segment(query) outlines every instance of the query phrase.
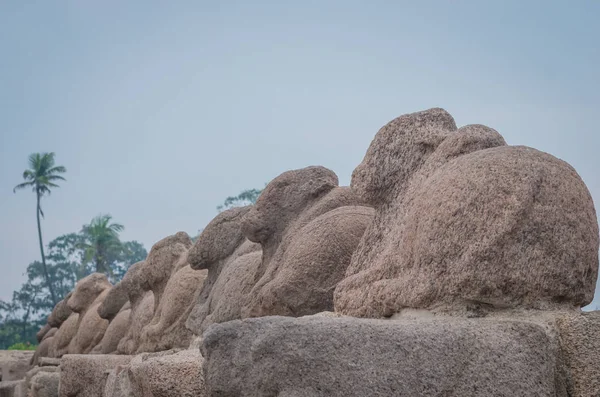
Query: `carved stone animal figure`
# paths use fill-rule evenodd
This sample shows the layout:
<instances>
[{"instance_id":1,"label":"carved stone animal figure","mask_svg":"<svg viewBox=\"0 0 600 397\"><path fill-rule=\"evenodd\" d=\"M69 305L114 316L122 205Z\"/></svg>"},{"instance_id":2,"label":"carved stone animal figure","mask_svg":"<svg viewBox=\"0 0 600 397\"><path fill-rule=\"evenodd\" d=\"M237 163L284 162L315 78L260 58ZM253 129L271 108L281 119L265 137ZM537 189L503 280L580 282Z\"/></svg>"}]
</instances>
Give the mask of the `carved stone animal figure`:
<instances>
[{"instance_id":1,"label":"carved stone animal figure","mask_svg":"<svg viewBox=\"0 0 600 397\"><path fill-rule=\"evenodd\" d=\"M208 274L202 286L197 299L186 322L186 327L196 335L201 335L210 324L241 318L241 308L245 302L247 295L256 282L254 273L260 263L260 245L251 242L246 239L241 230L241 217L249 211L250 206L228 209L222 212L213 219L204 229L188 254L188 260L190 267L196 271L208 270Z\"/></svg>"},{"instance_id":2,"label":"carved stone animal figure","mask_svg":"<svg viewBox=\"0 0 600 397\"><path fill-rule=\"evenodd\" d=\"M376 209L374 221L358 245L344 280L336 287L335 310L352 316L387 317L406 308L438 309L444 311L516 307L543 308L584 306L592 300L598 269L598 227L595 209L589 191L574 169L566 163L550 155L527 147L507 146L499 133L485 126L471 125L457 129L453 118L441 108L401 116L385 126L378 132L362 162L353 172L351 187Z\"/></svg>"},{"instance_id":3,"label":"carved stone animal figure","mask_svg":"<svg viewBox=\"0 0 600 397\"><path fill-rule=\"evenodd\" d=\"M76 335L71 341L69 345L69 354L84 354L88 353L101 341L105 331L108 326L108 321L101 318L98 314L98 308L108 294L112 286L105 275L100 273L93 273L79 281L67 303L70 309L74 312L79 313L79 316Z\"/></svg>"},{"instance_id":4,"label":"carved stone animal figure","mask_svg":"<svg viewBox=\"0 0 600 397\"><path fill-rule=\"evenodd\" d=\"M261 263L256 274L256 283L248 297L248 301L242 312L242 317L275 315L298 316L333 310L333 291L338 281L342 279L354 250L373 215L373 209L360 205L362 201L347 187L339 187L336 174L323 167L309 167L302 169L285 172L268 184L253 207L245 214L242 223L242 231L248 239L261 244L263 253Z\"/></svg>"}]
</instances>

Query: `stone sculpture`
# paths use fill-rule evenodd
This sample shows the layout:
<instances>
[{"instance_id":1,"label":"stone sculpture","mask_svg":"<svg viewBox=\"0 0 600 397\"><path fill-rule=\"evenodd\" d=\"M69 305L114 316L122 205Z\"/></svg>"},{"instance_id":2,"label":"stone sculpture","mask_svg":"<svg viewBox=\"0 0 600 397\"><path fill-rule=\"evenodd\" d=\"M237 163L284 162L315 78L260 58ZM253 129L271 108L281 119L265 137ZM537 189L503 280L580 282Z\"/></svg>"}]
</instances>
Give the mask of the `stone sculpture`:
<instances>
[{"instance_id":1,"label":"stone sculpture","mask_svg":"<svg viewBox=\"0 0 600 397\"><path fill-rule=\"evenodd\" d=\"M253 207L243 216L242 231L249 240L261 244L263 253L257 276L257 282L250 293L242 317L275 315L298 316L316 313L333 309L333 289L344 274L354 250L372 217L372 209L361 205L361 200L347 187L339 187L336 174L323 167L308 167L303 169L285 172L268 184Z\"/></svg>"},{"instance_id":2,"label":"stone sculpture","mask_svg":"<svg viewBox=\"0 0 600 397\"><path fill-rule=\"evenodd\" d=\"M101 318L98 314L98 308L108 294L112 286L105 275L100 273L93 273L79 281L67 303L71 310L79 314L77 328L77 332L69 345L69 354L76 354L88 353L101 341L105 331L108 326L108 321Z\"/></svg>"},{"instance_id":3,"label":"stone sculpture","mask_svg":"<svg viewBox=\"0 0 600 397\"><path fill-rule=\"evenodd\" d=\"M233 208L222 212L213 219L204 229L188 254L188 261L191 268L197 271L207 269L208 273L195 304L186 322L186 326L197 335L201 335L210 324L241 318L241 309L246 300L246 296L255 284L255 272L259 265L261 256L260 245L247 241L241 230L241 218L251 208L247 207Z\"/></svg>"},{"instance_id":4,"label":"stone sculpture","mask_svg":"<svg viewBox=\"0 0 600 397\"><path fill-rule=\"evenodd\" d=\"M69 346L77 332L79 320L79 313L72 313L62 324L55 335L48 349L48 356L59 358L68 353Z\"/></svg>"},{"instance_id":5,"label":"stone sculpture","mask_svg":"<svg viewBox=\"0 0 600 397\"><path fill-rule=\"evenodd\" d=\"M345 314L364 317L387 317L406 308L422 308L454 311L475 306L479 310L512 307L546 308L583 306L592 300L598 270L598 227L592 199L585 185L572 167L552 156L527 147L508 146L496 131L482 125L471 125L457 129L451 116L441 108L400 116L378 131L363 161L353 172L351 187L376 209L374 221L358 246L344 280L338 285L335 295L335 309Z\"/></svg>"},{"instance_id":6,"label":"stone sculpture","mask_svg":"<svg viewBox=\"0 0 600 397\"><path fill-rule=\"evenodd\" d=\"M188 348L194 334L184 325L195 303L206 276L206 271L197 271L186 265L173 274L169 279L159 306L152 320L142 331L141 344L138 350L143 352L162 351L174 348ZM187 262L187 254L181 259Z\"/></svg>"}]
</instances>

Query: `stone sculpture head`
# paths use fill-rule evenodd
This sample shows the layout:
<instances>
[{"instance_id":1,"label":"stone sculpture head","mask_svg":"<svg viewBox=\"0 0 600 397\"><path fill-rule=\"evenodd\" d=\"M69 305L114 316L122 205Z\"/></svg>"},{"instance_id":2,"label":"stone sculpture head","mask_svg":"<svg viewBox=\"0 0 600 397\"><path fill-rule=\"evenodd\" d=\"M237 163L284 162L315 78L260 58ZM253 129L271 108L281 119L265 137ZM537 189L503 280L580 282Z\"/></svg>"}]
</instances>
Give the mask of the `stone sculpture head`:
<instances>
[{"instance_id":1,"label":"stone sculpture head","mask_svg":"<svg viewBox=\"0 0 600 397\"><path fill-rule=\"evenodd\" d=\"M242 219L242 230L245 236L251 241L266 245L275 235L280 235L287 226L290 220L293 219L317 198L325 194L338 186L338 178L331 170L318 166L312 166L301 169L285 172L270 182L261 194L256 203Z\"/></svg>"},{"instance_id":2,"label":"stone sculpture head","mask_svg":"<svg viewBox=\"0 0 600 397\"><path fill-rule=\"evenodd\" d=\"M223 260L231 255L245 239L240 226L240 220L251 208L251 206L233 208L222 212L218 215L208 224L190 250L188 254L188 261L191 267L196 270L209 269L211 265Z\"/></svg>"},{"instance_id":3,"label":"stone sculpture head","mask_svg":"<svg viewBox=\"0 0 600 397\"><path fill-rule=\"evenodd\" d=\"M69 317L72 312L67 303L72 294L72 291L65 296L65 298L58 302L51 313L48 318L48 324L52 327L59 327Z\"/></svg>"},{"instance_id":4,"label":"stone sculpture head","mask_svg":"<svg viewBox=\"0 0 600 397\"><path fill-rule=\"evenodd\" d=\"M112 320L129 300L131 296L139 295L140 299L143 294L143 291L139 285L140 275L143 269L144 261L141 261L131 265L120 282L112 288L98 309L98 313L100 317L108 320Z\"/></svg>"},{"instance_id":5,"label":"stone sculpture head","mask_svg":"<svg viewBox=\"0 0 600 397\"><path fill-rule=\"evenodd\" d=\"M354 171L352 175L351 187L367 202L373 205L377 205L385 202L391 188L401 188L435 150L442 141L450 134L456 130L456 125L451 115L442 109L431 109L427 111L398 117L380 129L367 151L363 161Z\"/></svg>"},{"instance_id":6,"label":"stone sculpture head","mask_svg":"<svg viewBox=\"0 0 600 397\"><path fill-rule=\"evenodd\" d=\"M88 308L100 294L112 286L105 275L100 273L94 273L78 281L72 294L67 303L68 307L75 312L80 313Z\"/></svg>"}]
</instances>

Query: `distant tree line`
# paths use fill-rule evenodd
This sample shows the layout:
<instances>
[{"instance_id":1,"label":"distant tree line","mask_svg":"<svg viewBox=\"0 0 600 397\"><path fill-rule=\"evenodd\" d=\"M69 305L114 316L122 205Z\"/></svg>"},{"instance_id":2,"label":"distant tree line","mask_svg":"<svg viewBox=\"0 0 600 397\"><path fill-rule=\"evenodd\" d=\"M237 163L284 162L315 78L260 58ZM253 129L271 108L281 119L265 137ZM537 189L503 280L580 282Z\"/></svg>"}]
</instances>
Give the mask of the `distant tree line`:
<instances>
[{"instance_id":1,"label":"distant tree line","mask_svg":"<svg viewBox=\"0 0 600 397\"><path fill-rule=\"evenodd\" d=\"M23 182L14 187L14 191L31 188L36 196L36 210L37 230L41 260L30 263L26 270L27 280L19 290L14 291L11 301L0 301L0 349L13 348L26 348L37 345L35 336L42 325L46 323L47 317L57 302L71 291L78 280L94 272L104 273L113 284L119 282L131 265L146 258L147 252L141 243L134 241L121 242L119 234L125 229L123 225L112 222L111 215L100 215L94 218L79 231L60 236L44 245L42 236L41 219L45 217L41 204L42 197L50 195L51 189L59 187L57 183L66 180L62 175L66 173L66 167L55 165L55 153L35 153L29 156L29 168L23 172ZM258 189L246 189L236 196L227 197L222 204L217 207L218 212L236 207L254 204L262 191Z\"/></svg>"},{"instance_id":2,"label":"distant tree line","mask_svg":"<svg viewBox=\"0 0 600 397\"><path fill-rule=\"evenodd\" d=\"M63 235L51 241L46 247L46 269L52 289L59 300L71 291L78 280L94 272L104 272L112 283L116 283L123 277L129 266L146 258L147 252L141 243L134 241L121 242L118 231L123 230L123 225L111 223L110 215L102 215L93 219L90 223L83 226L80 232ZM8 302L0 301L0 349L5 349L17 342L36 344L35 335L53 308L54 304L49 286L46 282L44 267L40 261L33 261L26 269L27 280L19 290L13 292L12 300Z\"/></svg>"},{"instance_id":3,"label":"distant tree line","mask_svg":"<svg viewBox=\"0 0 600 397\"><path fill-rule=\"evenodd\" d=\"M45 251L42 237L41 220L44 216L41 204L42 198L51 194L51 189L59 187L57 183L66 180L62 175L66 173L66 167L55 165L55 153L34 153L29 156L29 168L24 171L22 176L25 181L13 187L15 192L22 189L31 188L36 196L36 211L37 229L41 260L30 263L26 270L27 280L19 290L14 291L11 301L0 301L0 349L5 349L11 346L24 346L37 343L35 335L57 302L72 290L78 280L94 272L105 273L111 282L115 283L119 281L131 265L146 258L147 252L141 243L134 241L121 242L119 234L125 227L121 224L113 223L111 215L100 215L94 218L79 231L61 236L51 241Z\"/></svg>"}]
</instances>

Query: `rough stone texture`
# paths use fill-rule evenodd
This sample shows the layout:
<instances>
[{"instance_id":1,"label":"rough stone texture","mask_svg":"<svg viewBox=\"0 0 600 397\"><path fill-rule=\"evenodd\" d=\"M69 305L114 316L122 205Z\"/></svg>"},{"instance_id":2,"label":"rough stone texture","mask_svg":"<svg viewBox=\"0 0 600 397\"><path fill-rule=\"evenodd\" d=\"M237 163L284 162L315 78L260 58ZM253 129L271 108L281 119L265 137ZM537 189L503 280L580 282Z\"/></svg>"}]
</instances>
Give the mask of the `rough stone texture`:
<instances>
[{"instance_id":1,"label":"rough stone texture","mask_svg":"<svg viewBox=\"0 0 600 397\"><path fill-rule=\"evenodd\" d=\"M32 397L32 380L35 375L41 372L50 373L56 373L59 378L60 375L58 374L59 370L59 366L44 366L42 367L35 367L28 371L25 378L25 384L24 389L26 389L26 397ZM58 392L57 390L53 397L58 397Z\"/></svg>"},{"instance_id":2,"label":"rough stone texture","mask_svg":"<svg viewBox=\"0 0 600 397\"><path fill-rule=\"evenodd\" d=\"M24 397L24 380L15 380L13 381L0 381L0 397Z\"/></svg>"},{"instance_id":3,"label":"rough stone texture","mask_svg":"<svg viewBox=\"0 0 600 397\"><path fill-rule=\"evenodd\" d=\"M30 397L58 397L59 393L59 389L60 373L58 372L40 371L31 378L30 385Z\"/></svg>"},{"instance_id":4,"label":"rough stone texture","mask_svg":"<svg viewBox=\"0 0 600 397\"><path fill-rule=\"evenodd\" d=\"M143 269L140 273L141 277L141 288L147 291L150 290L154 293L154 308L153 313L156 312L169 279L174 272L187 264L187 251L192 247L192 242L188 234L184 232L179 232L174 235L166 237L153 245L144 264Z\"/></svg>"},{"instance_id":5,"label":"rough stone texture","mask_svg":"<svg viewBox=\"0 0 600 397\"><path fill-rule=\"evenodd\" d=\"M130 355L135 353L138 349L143 328L150 322L153 316L154 302L153 292L149 291L143 295L143 299L140 299L136 296L132 302L131 300L131 308L129 324L129 328L125 336L120 341L117 348L118 354L126 354Z\"/></svg>"},{"instance_id":6,"label":"rough stone texture","mask_svg":"<svg viewBox=\"0 0 600 397\"><path fill-rule=\"evenodd\" d=\"M571 383L571 395L585 397L599 396L600 392L600 311L592 312L568 313L557 316L557 323L560 335L562 353L570 375Z\"/></svg>"},{"instance_id":7,"label":"rough stone texture","mask_svg":"<svg viewBox=\"0 0 600 397\"><path fill-rule=\"evenodd\" d=\"M197 271L186 265L172 275L167 284L160 304L152 320L142 331L141 344L137 351L144 352L161 351L176 348L188 348L194 334L184 325L196 301L207 274L207 271Z\"/></svg>"},{"instance_id":8,"label":"rough stone texture","mask_svg":"<svg viewBox=\"0 0 600 397\"><path fill-rule=\"evenodd\" d=\"M142 286L143 278L143 274L146 262L142 261L132 265L127 271L122 280L112 288L98 309L98 314L103 318L110 320L114 319L121 311L126 310L130 307L129 326L128 331L121 339L118 344L117 351L121 354L134 354L139 346L141 333L144 326L152 319L154 307L154 298L152 292L146 292Z\"/></svg>"},{"instance_id":9,"label":"rough stone texture","mask_svg":"<svg viewBox=\"0 0 600 397\"><path fill-rule=\"evenodd\" d=\"M130 321L131 309L120 311L116 317L111 320L106 330L100 343L97 344L91 351L92 354L113 354L117 353L118 344L127 333L130 325Z\"/></svg>"},{"instance_id":10,"label":"rough stone texture","mask_svg":"<svg viewBox=\"0 0 600 397\"><path fill-rule=\"evenodd\" d=\"M37 341L40 342L42 341L45 336L53 327L52 327L48 324L46 324L37 332L36 337Z\"/></svg>"},{"instance_id":11,"label":"rough stone texture","mask_svg":"<svg viewBox=\"0 0 600 397\"><path fill-rule=\"evenodd\" d=\"M263 253L262 261L257 274L257 282L248 296L248 302L242 311L242 317L274 315L300 316L333 309L333 289L344 274L352 254L372 216L372 209L358 206L362 202L348 187L338 187L338 178L333 172L323 167L309 167L302 169L285 172L270 182L261 194L256 203L242 218L242 231L248 239L261 244Z\"/></svg>"},{"instance_id":12,"label":"rough stone texture","mask_svg":"<svg viewBox=\"0 0 600 397\"><path fill-rule=\"evenodd\" d=\"M45 334L42 340L42 341L55 336L58 330L58 328L53 327L47 332Z\"/></svg>"},{"instance_id":13,"label":"rough stone texture","mask_svg":"<svg viewBox=\"0 0 600 397\"><path fill-rule=\"evenodd\" d=\"M128 302L132 305L142 300L145 292L141 287L141 274L145 261L141 261L131 265L120 282L115 285L110 291L98 309L99 316L110 321L116 317L123 309Z\"/></svg>"},{"instance_id":14,"label":"rough stone texture","mask_svg":"<svg viewBox=\"0 0 600 397\"><path fill-rule=\"evenodd\" d=\"M53 366L58 367L60 364L60 358L54 358L46 357L42 357L39 361L39 366L43 367L48 366Z\"/></svg>"},{"instance_id":15,"label":"rough stone texture","mask_svg":"<svg viewBox=\"0 0 600 397\"><path fill-rule=\"evenodd\" d=\"M72 312L67 303L73 292L68 293L64 299L57 303L53 310L49 316L47 322L52 327L60 327L62 323L68 319Z\"/></svg>"},{"instance_id":16,"label":"rough stone texture","mask_svg":"<svg viewBox=\"0 0 600 397\"><path fill-rule=\"evenodd\" d=\"M34 351L4 350L0 350L0 381L15 381L24 378L27 372L31 367L30 362L34 354Z\"/></svg>"},{"instance_id":17,"label":"rough stone texture","mask_svg":"<svg viewBox=\"0 0 600 397\"><path fill-rule=\"evenodd\" d=\"M204 374L208 394L214 396L259 396L263 397L330 396L507 396L566 396L566 385L558 364L558 343L545 326L524 320L438 318L400 321L310 316L301 318L269 317L234 321L213 326L205 333L203 342Z\"/></svg>"},{"instance_id":18,"label":"rough stone texture","mask_svg":"<svg viewBox=\"0 0 600 397\"><path fill-rule=\"evenodd\" d=\"M386 125L378 132L363 161L353 172L351 187L376 209L375 219L358 246L343 281L339 283L335 293L335 310L349 315L364 317L387 317L406 307L448 310L473 305L485 308L527 307L544 309L585 305L592 300L598 269L598 225L592 199L585 185L572 167L560 160L531 148L507 146L497 132L484 126L472 125L457 130L453 118L441 108L402 116Z\"/></svg>"},{"instance_id":19,"label":"rough stone texture","mask_svg":"<svg viewBox=\"0 0 600 397\"><path fill-rule=\"evenodd\" d=\"M58 330L57 328L52 328L45 333L35 352L31 359L30 365L34 366L37 365L39 361L42 357L49 357L50 346L54 343L54 337Z\"/></svg>"},{"instance_id":20,"label":"rough stone texture","mask_svg":"<svg viewBox=\"0 0 600 397\"><path fill-rule=\"evenodd\" d=\"M199 335L212 324L224 322L242 318L242 310L247 301L251 291L256 282L256 275L261 263L262 254L261 251L255 251L242 255L227 263L212 289L209 299L205 303L195 314L200 315L198 318L203 320L197 323L200 330ZM191 315L188 324L192 318Z\"/></svg>"},{"instance_id":21,"label":"rough stone texture","mask_svg":"<svg viewBox=\"0 0 600 397\"><path fill-rule=\"evenodd\" d=\"M128 374L129 365L118 365L115 369L109 370L108 375L104 389L103 397L130 397L134 396ZM136 360L135 356L132 361Z\"/></svg>"},{"instance_id":22,"label":"rough stone texture","mask_svg":"<svg viewBox=\"0 0 600 397\"><path fill-rule=\"evenodd\" d=\"M136 361L131 363L128 373L131 386L131 396L140 397L160 396L165 397L206 397L202 369L203 360L198 350L184 350L179 352L152 357L148 356L143 358L140 362Z\"/></svg>"},{"instance_id":23,"label":"rough stone texture","mask_svg":"<svg viewBox=\"0 0 600 397\"><path fill-rule=\"evenodd\" d=\"M255 272L260 264L261 253L259 244L248 241L244 236L241 230L241 217L248 212L251 206L228 209L220 213L207 225L189 252L188 261L192 269L199 271L207 269L208 273L196 301L186 322L186 327L197 335L201 335L210 324L241 318L241 308L245 302L245 298L255 283Z\"/></svg>"},{"instance_id":24,"label":"rough stone texture","mask_svg":"<svg viewBox=\"0 0 600 397\"><path fill-rule=\"evenodd\" d=\"M94 273L78 281L72 294L67 303L70 309L74 312L79 313L79 317L77 327L77 332L71 341L68 350L69 354L83 354L88 353L101 341L108 326L109 322L98 315L98 308L102 303L108 294L112 286L105 275L100 273Z\"/></svg>"},{"instance_id":25,"label":"rough stone texture","mask_svg":"<svg viewBox=\"0 0 600 397\"><path fill-rule=\"evenodd\" d=\"M102 397L106 380L108 375L108 371L120 365L127 365L131 360L131 356L121 355L68 355L63 356L60 366L60 376L59 397Z\"/></svg>"},{"instance_id":26,"label":"rough stone texture","mask_svg":"<svg viewBox=\"0 0 600 397\"><path fill-rule=\"evenodd\" d=\"M79 313L72 313L62 324L58 330L50 344L48 353L49 357L55 357L59 358L68 353L68 350L70 343L76 334L79 320Z\"/></svg>"}]
</instances>

